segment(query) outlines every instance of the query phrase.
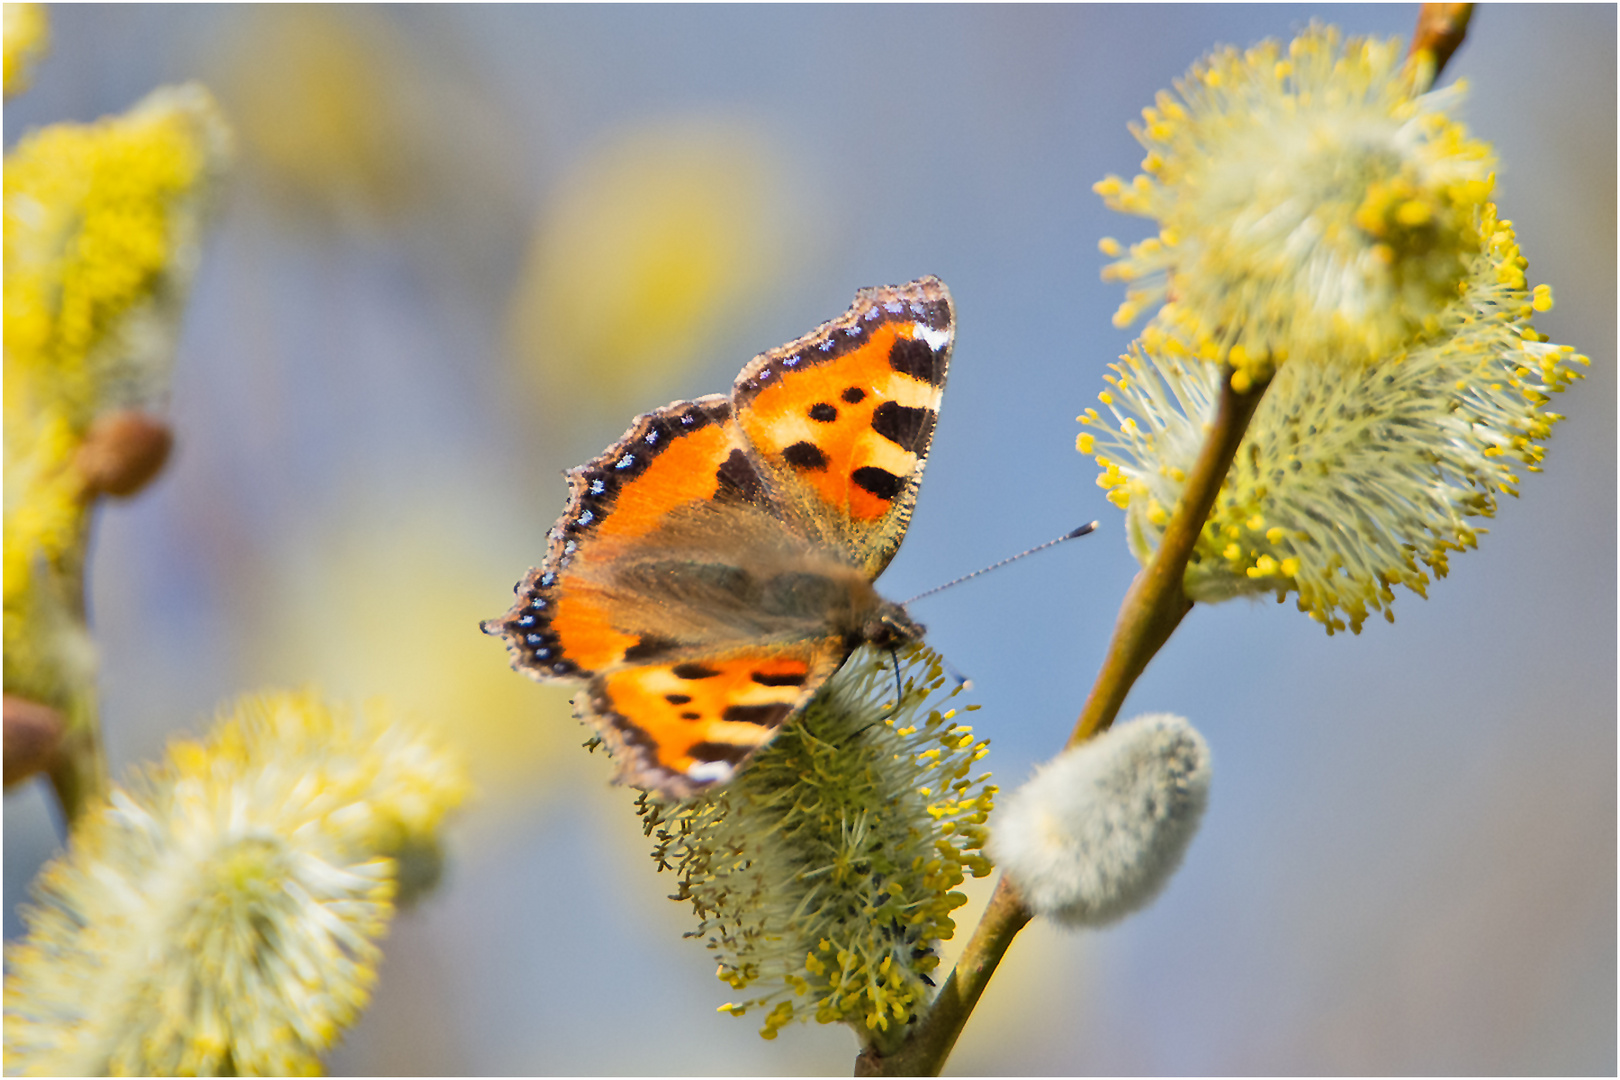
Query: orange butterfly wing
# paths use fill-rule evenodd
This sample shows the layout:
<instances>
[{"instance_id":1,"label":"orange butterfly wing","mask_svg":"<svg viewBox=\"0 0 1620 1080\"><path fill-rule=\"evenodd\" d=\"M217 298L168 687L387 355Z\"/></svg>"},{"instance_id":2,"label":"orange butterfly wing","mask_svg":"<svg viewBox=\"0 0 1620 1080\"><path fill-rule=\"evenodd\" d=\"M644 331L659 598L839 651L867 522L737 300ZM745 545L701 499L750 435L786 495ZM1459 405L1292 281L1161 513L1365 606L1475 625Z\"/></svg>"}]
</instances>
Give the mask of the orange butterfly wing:
<instances>
[{"instance_id":1,"label":"orange butterfly wing","mask_svg":"<svg viewBox=\"0 0 1620 1080\"><path fill-rule=\"evenodd\" d=\"M731 396L737 420L786 512L817 542L840 550L874 580L896 553L910 517L936 423L954 337L954 314L948 289L937 278L926 277L903 286L863 289L846 315L789 344L756 357L740 374Z\"/></svg>"},{"instance_id":2,"label":"orange butterfly wing","mask_svg":"<svg viewBox=\"0 0 1620 1080\"><path fill-rule=\"evenodd\" d=\"M617 668L591 681L587 714L598 721L623 763L619 779L682 799L725 782L791 718L846 659L849 651L834 639L817 639L765 649L750 646L731 656L714 656L678 664L646 664Z\"/></svg>"},{"instance_id":3,"label":"orange butterfly wing","mask_svg":"<svg viewBox=\"0 0 1620 1080\"><path fill-rule=\"evenodd\" d=\"M935 278L896 288L862 290L850 312L798 341L755 358L740 374L731 402L717 394L646 413L604 454L568 474L571 496L563 516L551 531L545 563L525 576L511 611L483 628L506 639L514 667L538 679L587 682L575 705L614 748L619 780L682 799L728 779L798 711L851 653L865 618L888 607L869 586L902 540L938 409L953 328L947 291Z\"/></svg>"}]
</instances>

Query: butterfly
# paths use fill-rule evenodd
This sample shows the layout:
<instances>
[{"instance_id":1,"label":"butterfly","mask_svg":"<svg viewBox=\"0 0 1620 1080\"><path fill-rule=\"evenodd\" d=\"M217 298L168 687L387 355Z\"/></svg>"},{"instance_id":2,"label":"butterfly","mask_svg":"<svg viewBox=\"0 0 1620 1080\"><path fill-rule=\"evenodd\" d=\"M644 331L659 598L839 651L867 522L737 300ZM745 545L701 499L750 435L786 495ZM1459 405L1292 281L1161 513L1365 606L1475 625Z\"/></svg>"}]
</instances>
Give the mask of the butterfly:
<instances>
[{"instance_id":1,"label":"butterfly","mask_svg":"<svg viewBox=\"0 0 1620 1080\"><path fill-rule=\"evenodd\" d=\"M947 286L931 275L901 286L862 289L847 312L795 341L757 356L741 370L729 394L676 402L641 416L603 455L567 473L570 495L565 512L548 535L547 557L516 586L517 599L505 616L482 623L485 632L505 638L513 667L537 680L584 684L574 706L612 749L619 781L681 801L728 782L862 645L891 648L920 639L924 628L872 587L904 538L937 420L954 334L953 308Z\"/></svg>"}]
</instances>

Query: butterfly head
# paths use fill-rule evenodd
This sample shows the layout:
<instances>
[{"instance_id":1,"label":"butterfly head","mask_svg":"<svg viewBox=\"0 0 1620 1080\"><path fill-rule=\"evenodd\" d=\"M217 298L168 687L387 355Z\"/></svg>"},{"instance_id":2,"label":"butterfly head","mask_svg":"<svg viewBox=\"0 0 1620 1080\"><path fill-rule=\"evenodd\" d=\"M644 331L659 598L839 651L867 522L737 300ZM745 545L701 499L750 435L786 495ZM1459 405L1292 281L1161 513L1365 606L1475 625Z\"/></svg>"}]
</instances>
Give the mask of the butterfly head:
<instances>
[{"instance_id":1,"label":"butterfly head","mask_svg":"<svg viewBox=\"0 0 1620 1080\"><path fill-rule=\"evenodd\" d=\"M901 605L885 601L871 612L859 631L860 643L869 644L880 649L891 649L898 646L921 640L926 628L913 620Z\"/></svg>"}]
</instances>

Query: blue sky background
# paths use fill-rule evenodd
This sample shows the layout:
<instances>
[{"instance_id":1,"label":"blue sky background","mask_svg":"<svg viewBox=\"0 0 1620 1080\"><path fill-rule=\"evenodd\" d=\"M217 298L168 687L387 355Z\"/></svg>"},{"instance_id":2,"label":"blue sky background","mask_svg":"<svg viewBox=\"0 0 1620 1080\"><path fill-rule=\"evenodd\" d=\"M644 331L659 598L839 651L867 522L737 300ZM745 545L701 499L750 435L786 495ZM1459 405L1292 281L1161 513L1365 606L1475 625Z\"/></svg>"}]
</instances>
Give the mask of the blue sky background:
<instances>
[{"instance_id":1,"label":"blue sky background","mask_svg":"<svg viewBox=\"0 0 1620 1080\"><path fill-rule=\"evenodd\" d=\"M407 7L325 12L376 64L378 157L394 168L382 197L288 181L244 126L244 161L195 285L172 394L179 455L154 490L102 514L92 572L109 752L116 767L158 755L171 732L199 730L220 701L257 687L314 683L341 697L387 694L467 737L486 792L452 827L448 876L436 895L395 922L374 1004L329 1065L353 1073L847 1073L856 1048L843 1028L791 1028L772 1044L714 1008L729 995L647 855L627 791L610 789L557 691L521 680L474 622L501 612L564 501L560 470L595 455L647 407L726 388L746 359L843 311L857 287L936 273L953 289L961 324L941 421L909 538L879 587L899 599L1097 518L1099 534L917 605L932 644L972 677L994 773L1009 788L1061 745L1092 679L1134 565L1073 423L1131 336L1109 324L1121 290L1099 282L1098 237L1141 238L1142 223L1107 213L1089 186L1107 173L1134 174L1142 154L1125 125L1212 45L1287 36L1315 17L1354 33L1409 35L1417 7L722 6ZM1401 593L1395 622L1330 639L1290 605L1238 602L1194 611L1133 691L1124 713L1181 712L1208 737L1216 762L1210 811L1181 871L1152 908L1105 931L1066 935L1036 924L1018 939L950 1063L958 1073L1613 1073L1616 1067L1615 7L1490 6L1445 74L1469 79L1469 124L1499 152L1498 201L1557 306L1537 327L1592 357L1590 377L1562 398L1548 463L1425 599ZM637 370L611 395L590 372L560 390L517 359L508 328L534 224L603 147L646 134L719 129L769 179L753 219L772 238L746 302L699 339L690 363ZM232 112L282 76L267 13L246 7L52 7L53 45L29 93L5 106L7 148L31 126L122 111L155 85L200 77ZM31 787L5 797L6 937L29 879L58 843L45 798ZM279 122L301 127L292 94Z\"/></svg>"}]
</instances>

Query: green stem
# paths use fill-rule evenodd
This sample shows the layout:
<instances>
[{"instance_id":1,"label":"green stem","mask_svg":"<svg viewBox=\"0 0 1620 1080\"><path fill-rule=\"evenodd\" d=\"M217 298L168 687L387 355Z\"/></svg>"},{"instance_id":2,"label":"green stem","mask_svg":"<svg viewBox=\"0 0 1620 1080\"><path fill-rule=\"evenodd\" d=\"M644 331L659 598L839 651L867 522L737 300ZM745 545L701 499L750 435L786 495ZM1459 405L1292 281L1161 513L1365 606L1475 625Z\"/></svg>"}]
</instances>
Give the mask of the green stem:
<instances>
[{"instance_id":1,"label":"green stem","mask_svg":"<svg viewBox=\"0 0 1620 1080\"><path fill-rule=\"evenodd\" d=\"M77 690L66 712L67 730L56 761L49 771L49 778L62 810L65 824L69 833L87 808L106 794L108 787L107 769L100 736L94 689L86 686Z\"/></svg>"},{"instance_id":2,"label":"green stem","mask_svg":"<svg viewBox=\"0 0 1620 1080\"><path fill-rule=\"evenodd\" d=\"M67 728L56 759L48 774L63 813L64 822L69 834L86 809L106 794L109 784L100 728L95 671L80 671L78 665L59 660L67 687L67 699L63 708ZM88 639L86 593L86 566L90 536L90 520L95 510L93 501L83 509L77 541L69 555L45 572L56 580L38 586L59 589L77 629Z\"/></svg>"}]
</instances>

